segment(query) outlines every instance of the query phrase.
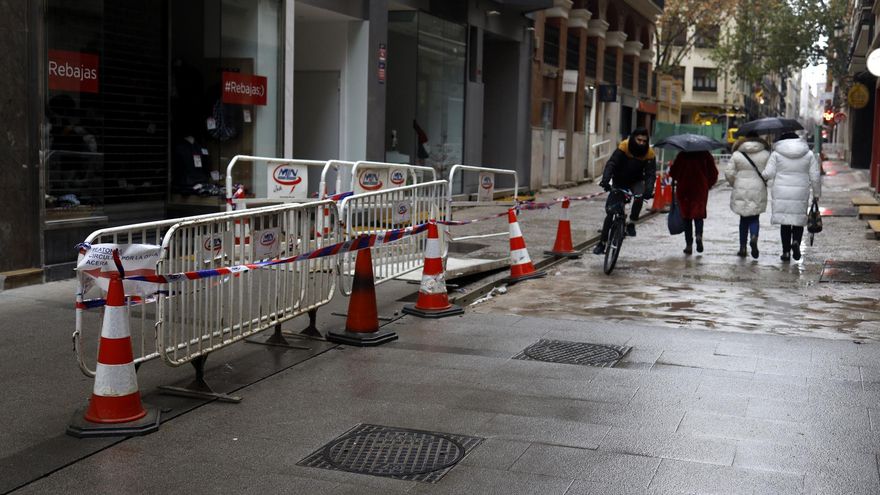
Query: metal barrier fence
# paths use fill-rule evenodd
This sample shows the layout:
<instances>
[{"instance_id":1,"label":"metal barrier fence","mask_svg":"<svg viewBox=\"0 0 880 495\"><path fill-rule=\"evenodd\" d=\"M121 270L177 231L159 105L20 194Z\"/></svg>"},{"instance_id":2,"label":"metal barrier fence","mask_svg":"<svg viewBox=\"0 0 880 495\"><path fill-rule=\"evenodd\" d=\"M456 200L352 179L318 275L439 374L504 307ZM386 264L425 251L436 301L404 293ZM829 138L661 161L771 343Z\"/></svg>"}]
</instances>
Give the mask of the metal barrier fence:
<instances>
[{"instance_id":1,"label":"metal barrier fence","mask_svg":"<svg viewBox=\"0 0 880 495\"><path fill-rule=\"evenodd\" d=\"M436 170L431 167L394 163L363 161L358 161L353 166L351 172L352 176L351 189L355 194L366 193L400 187L410 184L414 184L424 182L424 175L430 174L430 181L437 181Z\"/></svg>"},{"instance_id":2,"label":"metal barrier fence","mask_svg":"<svg viewBox=\"0 0 880 495\"><path fill-rule=\"evenodd\" d=\"M83 242L88 244L149 244L160 246L167 231L182 219L171 219L162 221L151 222L101 229L93 232ZM137 304L130 305L131 334L133 347L134 363L138 364L159 357L156 347L155 321L157 296L145 297ZM95 284L91 277L81 271L76 272L76 305L75 328L73 335L74 347L80 369L88 376L94 377L94 365L86 360L85 349L97 343L100 332L100 326L95 333L93 341L84 341L85 326L84 321L88 293ZM221 212L191 218L207 218L220 217L226 214Z\"/></svg>"},{"instance_id":3,"label":"metal barrier fence","mask_svg":"<svg viewBox=\"0 0 880 495\"><path fill-rule=\"evenodd\" d=\"M327 257L312 259L217 277L187 280L169 286L169 293L158 299L157 347L164 361L173 367L183 364L312 310L330 301L335 287L334 258ZM341 238L334 201L326 200L302 204L290 204L279 207L246 210L217 217L187 219L170 227L162 242L163 256L158 265L158 273L176 273L238 265L306 252L337 242ZM322 216L325 208L330 211L330 236L316 236L316 219ZM235 226L238 222L250 224L252 234L250 243L236 242Z\"/></svg>"},{"instance_id":4,"label":"metal barrier fence","mask_svg":"<svg viewBox=\"0 0 880 495\"><path fill-rule=\"evenodd\" d=\"M477 191L468 194L469 198L475 194L476 200L453 201L453 195L450 187L446 200L446 220L454 220L455 207L494 206L501 206L506 210L516 205L518 194L518 176L516 171L456 164L450 170L449 181L452 185L459 174L463 176L465 172L478 173L480 178L477 182ZM513 198L509 201L496 201L493 196L494 184L494 174L507 175L513 175L514 181ZM509 236L509 228L506 219L501 231L464 236L455 238L449 235L450 242L472 239L502 236ZM486 185L483 181L488 178L491 183ZM462 176L463 189L465 183Z\"/></svg>"},{"instance_id":5,"label":"metal barrier fence","mask_svg":"<svg viewBox=\"0 0 880 495\"><path fill-rule=\"evenodd\" d=\"M591 145L590 156L589 178L594 180L603 173L605 164L615 150L615 144L610 140L605 140Z\"/></svg>"},{"instance_id":6,"label":"metal barrier fence","mask_svg":"<svg viewBox=\"0 0 880 495\"><path fill-rule=\"evenodd\" d=\"M250 205L263 206L288 202L301 203L323 199L309 193L308 169L321 167L323 177L327 162L323 161L237 155L232 158L227 166L225 179L226 183L226 197L227 211L246 208ZM255 167L258 162L265 162L270 180L268 187L278 189L274 191L268 191L266 197L237 197L234 190L233 171L238 163L251 163Z\"/></svg>"},{"instance_id":7,"label":"metal barrier fence","mask_svg":"<svg viewBox=\"0 0 880 495\"><path fill-rule=\"evenodd\" d=\"M343 221L345 241L361 234L372 234L391 229L411 227L432 219L442 219L441 202L445 199L447 183L444 179L390 189L353 195L343 199L339 205L340 217ZM423 267L426 234L407 236L396 242L373 247L371 251L372 256L375 284L379 284ZM351 280L347 278L353 271L357 253L343 253L338 256L340 293L349 296Z\"/></svg>"}]
</instances>

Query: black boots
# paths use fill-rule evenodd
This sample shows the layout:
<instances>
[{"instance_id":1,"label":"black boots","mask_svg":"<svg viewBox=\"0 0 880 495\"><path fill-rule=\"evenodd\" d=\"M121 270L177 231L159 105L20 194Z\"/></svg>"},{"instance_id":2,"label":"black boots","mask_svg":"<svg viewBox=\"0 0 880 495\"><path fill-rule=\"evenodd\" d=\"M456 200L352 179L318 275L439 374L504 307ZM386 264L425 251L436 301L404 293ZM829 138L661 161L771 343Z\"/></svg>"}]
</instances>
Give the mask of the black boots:
<instances>
[{"instance_id":1,"label":"black boots","mask_svg":"<svg viewBox=\"0 0 880 495\"><path fill-rule=\"evenodd\" d=\"M593 254L600 255L604 254L605 250L605 243L601 241L592 249Z\"/></svg>"},{"instance_id":2,"label":"black boots","mask_svg":"<svg viewBox=\"0 0 880 495\"><path fill-rule=\"evenodd\" d=\"M758 242L758 237L756 236L751 236L749 244L751 249L751 254L752 258L756 259L759 257Z\"/></svg>"}]
</instances>

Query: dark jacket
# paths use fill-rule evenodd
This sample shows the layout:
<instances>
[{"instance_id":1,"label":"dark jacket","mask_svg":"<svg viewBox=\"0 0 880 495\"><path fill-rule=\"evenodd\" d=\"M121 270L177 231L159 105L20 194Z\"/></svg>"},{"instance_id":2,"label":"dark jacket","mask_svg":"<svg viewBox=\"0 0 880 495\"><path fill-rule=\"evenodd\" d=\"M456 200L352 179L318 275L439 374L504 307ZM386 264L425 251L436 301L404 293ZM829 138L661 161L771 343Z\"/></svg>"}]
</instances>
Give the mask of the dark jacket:
<instances>
[{"instance_id":1,"label":"dark jacket","mask_svg":"<svg viewBox=\"0 0 880 495\"><path fill-rule=\"evenodd\" d=\"M675 198L679 205L682 219L705 219L707 215L706 210L709 189L718 181L718 171L713 157L707 150L697 152L680 152L675 159L669 171L670 176L676 181Z\"/></svg>"},{"instance_id":2,"label":"dark jacket","mask_svg":"<svg viewBox=\"0 0 880 495\"><path fill-rule=\"evenodd\" d=\"M611 183L618 188L630 188L637 182L644 181L645 187L645 196L653 196L657 166L653 149L649 147L646 156L636 157L628 151L628 140L624 140L613 153L606 164L603 172L602 183Z\"/></svg>"}]
</instances>

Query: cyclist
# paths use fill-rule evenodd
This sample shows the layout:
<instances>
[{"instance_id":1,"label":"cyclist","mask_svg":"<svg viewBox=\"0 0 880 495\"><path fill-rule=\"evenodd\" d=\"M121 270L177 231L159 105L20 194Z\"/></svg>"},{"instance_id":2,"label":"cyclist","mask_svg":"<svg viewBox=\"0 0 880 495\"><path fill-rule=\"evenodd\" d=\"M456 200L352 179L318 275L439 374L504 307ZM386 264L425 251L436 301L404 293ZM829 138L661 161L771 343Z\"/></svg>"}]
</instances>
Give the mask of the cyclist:
<instances>
[{"instance_id":1,"label":"cyclist","mask_svg":"<svg viewBox=\"0 0 880 495\"><path fill-rule=\"evenodd\" d=\"M632 131L628 139L623 140L611 156L605 166L600 184L605 191L611 191L611 185L619 189L628 189L637 195L641 194L642 198L636 198L633 202L630 215L631 222L627 222L627 236L636 236L634 221L638 220L644 199L652 199L657 166L654 152L649 145L649 135L645 128L639 127ZM606 216L602 227L601 240L593 250L594 254L604 254L612 217L611 212L616 204L623 201L623 193L613 192L608 195L605 206Z\"/></svg>"}]
</instances>

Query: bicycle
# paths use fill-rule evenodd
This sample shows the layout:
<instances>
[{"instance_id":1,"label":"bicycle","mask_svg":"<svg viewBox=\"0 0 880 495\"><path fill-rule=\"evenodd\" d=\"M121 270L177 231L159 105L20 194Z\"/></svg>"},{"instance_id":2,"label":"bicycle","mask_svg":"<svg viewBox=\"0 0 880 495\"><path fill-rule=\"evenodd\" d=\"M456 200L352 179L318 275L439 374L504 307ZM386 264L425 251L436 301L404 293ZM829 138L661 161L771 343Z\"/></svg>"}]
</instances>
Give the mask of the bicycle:
<instances>
[{"instance_id":1,"label":"bicycle","mask_svg":"<svg viewBox=\"0 0 880 495\"><path fill-rule=\"evenodd\" d=\"M603 270L606 275L610 275L615 266L621 250L623 241L626 236L626 216L625 205L629 203L634 199L638 199L643 196L634 194L628 189L613 188L608 194L621 193L624 199L611 206L612 221L608 234L608 241L606 246Z\"/></svg>"}]
</instances>

